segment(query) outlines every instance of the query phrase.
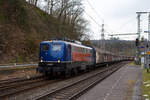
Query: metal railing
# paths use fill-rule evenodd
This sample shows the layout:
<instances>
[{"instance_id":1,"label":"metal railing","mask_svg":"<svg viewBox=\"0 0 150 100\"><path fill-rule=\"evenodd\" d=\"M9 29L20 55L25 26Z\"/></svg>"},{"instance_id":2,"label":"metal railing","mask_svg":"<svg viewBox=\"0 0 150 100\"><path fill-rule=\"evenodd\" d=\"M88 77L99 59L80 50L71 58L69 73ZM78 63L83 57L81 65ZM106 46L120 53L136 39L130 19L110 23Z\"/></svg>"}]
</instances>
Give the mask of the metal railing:
<instances>
[{"instance_id":1,"label":"metal railing","mask_svg":"<svg viewBox=\"0 0 150 100\"><path fill-rule=\"evenodd\" d=\"M35 66L39 65L35 62L32 62L28 63L14 63L4 64L0 64L0 68L4 68L13 67L22 67L31 66Z\"/></svg>"}]
</instances>

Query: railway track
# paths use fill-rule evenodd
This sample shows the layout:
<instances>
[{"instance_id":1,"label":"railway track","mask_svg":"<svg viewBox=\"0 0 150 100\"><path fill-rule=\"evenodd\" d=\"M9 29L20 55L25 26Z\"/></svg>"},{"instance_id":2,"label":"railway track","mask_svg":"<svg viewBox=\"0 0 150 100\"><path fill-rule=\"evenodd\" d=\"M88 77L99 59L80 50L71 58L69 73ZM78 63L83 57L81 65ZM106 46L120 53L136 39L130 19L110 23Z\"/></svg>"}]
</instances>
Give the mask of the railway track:
<instances>
[{"instance_id":1,"label":"railway track","mask_svg":"<svg viewBox=\"0 0 150 100\"><path fill-rule=\"evenodd\" d=\"M14 94L20 93L26 90L33 89L31 88L37 87L44 84L45 80L45 78L41 75L37 75L39 76L33 76L30 78L24 78L26 77L22 78L15 78L7 80L0 81L0 98L4 98L8 96L10 96Z\"/></svg>"},{"instance_id":2,"label":"railway track","mask_svg":"<svg viewBox=\"0 0 150 100\"><path fill-rule=\"evenodd\" d=\"M0 86L3 85L14 83L23 82L24 81L33 80L41 78L43 78L43 75L36 75L34 76L25 77L19 78L15 78L4 80L0 80Z\"/></svg>"},{"instance_id":3,"label":"railway track","mask_svg":"<svg viewBox=\"0 0 150 100\"><path fill-rule=\"evenodd\" d=\"M111 67L106 68L97 73L93 74L93 75L82 79L75 82L74 82L62 87L50 92L43 95L41 95L33 99L38 100L72 100L76 98L87 90L94 86L101 81L110 75L114 72L118 70L124 63L123 63L120 65L118 64Z\"/></svg>"},{"instance_id":4,"label":"railway track","mask_svg":"<svg viewBox=\"0 0 150 100\"><path fill-rule=\"evenodd\" d=\"M0 98L3 98L3 100L42 100L49 100L56 99L60 100L65 98L65 100L70 100L76 97L77 97L86 90L106 77L115 71L121 66L120 63L111 65L113 67L103 67L90 72L86 73L73 77L63 80L46 80L43 78L34 78L30 80L22 81L19 80L18 82L16 81L12 81L12 83L5 85L3 83L2 87L0 84ZM7 82L1 82L4 83L9 83ZM47 99L50 98L52 99ZM122 64L124 64L123 62ZM99 81L97 81L98 79ZM119 67L116 67L117 66ZM94 77L96 78L93 78Z\"/></svg>"},{"instance_id":5,"label":"railway track","mask_svg":"<svg viewBox=\"0 0 150 100\"><path fill-rule=\"evenodd\" d=\"M19 84L16 88L16 86L8 87L6 87L2 89L0 89L0 98L3 98L3 100L7 100L7 98L9 98L17 96L19 94L24 94L22 93L27 92L33 89L39 88L49 84L55 83L61 80L35 80L37 81L33 81L28 83L24 83L19 86ZM16 100L15 98L14 100Z\"/></svg>"}]
</instances>

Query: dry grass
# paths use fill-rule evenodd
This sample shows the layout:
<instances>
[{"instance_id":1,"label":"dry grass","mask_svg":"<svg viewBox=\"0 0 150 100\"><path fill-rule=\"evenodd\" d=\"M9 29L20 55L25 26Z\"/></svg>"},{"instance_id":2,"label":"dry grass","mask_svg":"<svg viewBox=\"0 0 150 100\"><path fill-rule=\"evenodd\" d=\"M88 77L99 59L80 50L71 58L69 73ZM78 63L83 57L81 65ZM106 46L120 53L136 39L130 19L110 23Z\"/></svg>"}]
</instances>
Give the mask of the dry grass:
<instances>
[{"instance_id":1,"label":"dry grass","mask_svg":"<svg viewBox=\"0 0 150 100\"><path fill-rule=\"evenodd\" d=\"M132 100L132 95L134 87L136 80L129 80L128 83L128 90L126 95L125 100Z\"/></svg>"},{"instance_id":2,"label":"dry grass","mask_svg":"<svg viewBox=\"0 0 150 100\"><path fill-rule=\"evenodd\" d=\"M6 69L2 68L0 70L0 80L9 79L14 78L18 77L16 78L22 77L26 77L31 76L37 74L36 71L36 67L34 66L30 66L32 67L20 67L8 68L4 68Z\"/></svg>"},{"instance_id":3,"label":"dry grass","mask_svg":"<svg viewBox=\"0 0 150 100\"><path fill-rule=\"evenodd\" d=\"M143 87L142 85L143 93L143 97L144 99L148 99L149 100L150 98L150 73L147 73L146 69L144 69L143 72Z\"/></svg>"}]
</instances>

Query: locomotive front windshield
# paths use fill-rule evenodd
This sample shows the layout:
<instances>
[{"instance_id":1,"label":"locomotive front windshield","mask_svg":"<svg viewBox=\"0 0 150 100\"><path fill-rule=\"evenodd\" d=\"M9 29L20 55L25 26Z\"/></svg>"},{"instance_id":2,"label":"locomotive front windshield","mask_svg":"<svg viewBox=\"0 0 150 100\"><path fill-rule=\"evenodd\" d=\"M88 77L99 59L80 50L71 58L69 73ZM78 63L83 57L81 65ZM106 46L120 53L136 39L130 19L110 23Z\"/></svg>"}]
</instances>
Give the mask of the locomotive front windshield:
<instances>
[{"instance_id":1,"label":"locomotive front windshield","mask_svg":"<svg viewBox=\"0 0 150 100\"><path fill-rule=\"evenodd\" d=\"M42 51L48 51L49 49L49 45L48 44L44 44L43 46L42 44Z\"/></svg>"},{"instance_id":2,"label":"locomotive front windshield","mask_svg":"<svg viewBox=\"0 0 150 100\"><path fill-rule=\"evenodd\" d=\"M62 45L54 44L52 47L52 51L61 51Z\"/></svg>"}]
</instances>

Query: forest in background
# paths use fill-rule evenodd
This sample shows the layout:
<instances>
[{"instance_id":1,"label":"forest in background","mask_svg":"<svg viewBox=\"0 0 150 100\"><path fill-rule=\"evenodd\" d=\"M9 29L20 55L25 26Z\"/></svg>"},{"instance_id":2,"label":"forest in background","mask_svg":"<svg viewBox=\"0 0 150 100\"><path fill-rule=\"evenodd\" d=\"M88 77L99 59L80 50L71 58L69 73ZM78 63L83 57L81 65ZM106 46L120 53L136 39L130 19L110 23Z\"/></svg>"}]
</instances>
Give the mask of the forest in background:
<instances>
[{"instance_id":1,"label":"forest in background","mask_svg":"<svg viewBox=\"0 0 150 100\"><path fill-rule=\"evenodd\" d=\"M103 40L93 40L91 41L93 45L100 48L104 50L106 50L113 53L120 55L135 56L136 52L135 53L136 50L135 41L131 41L121 40L115 38L113 39L103 41L105 40L101 41Z\"/></svg>"}]
</instances>

